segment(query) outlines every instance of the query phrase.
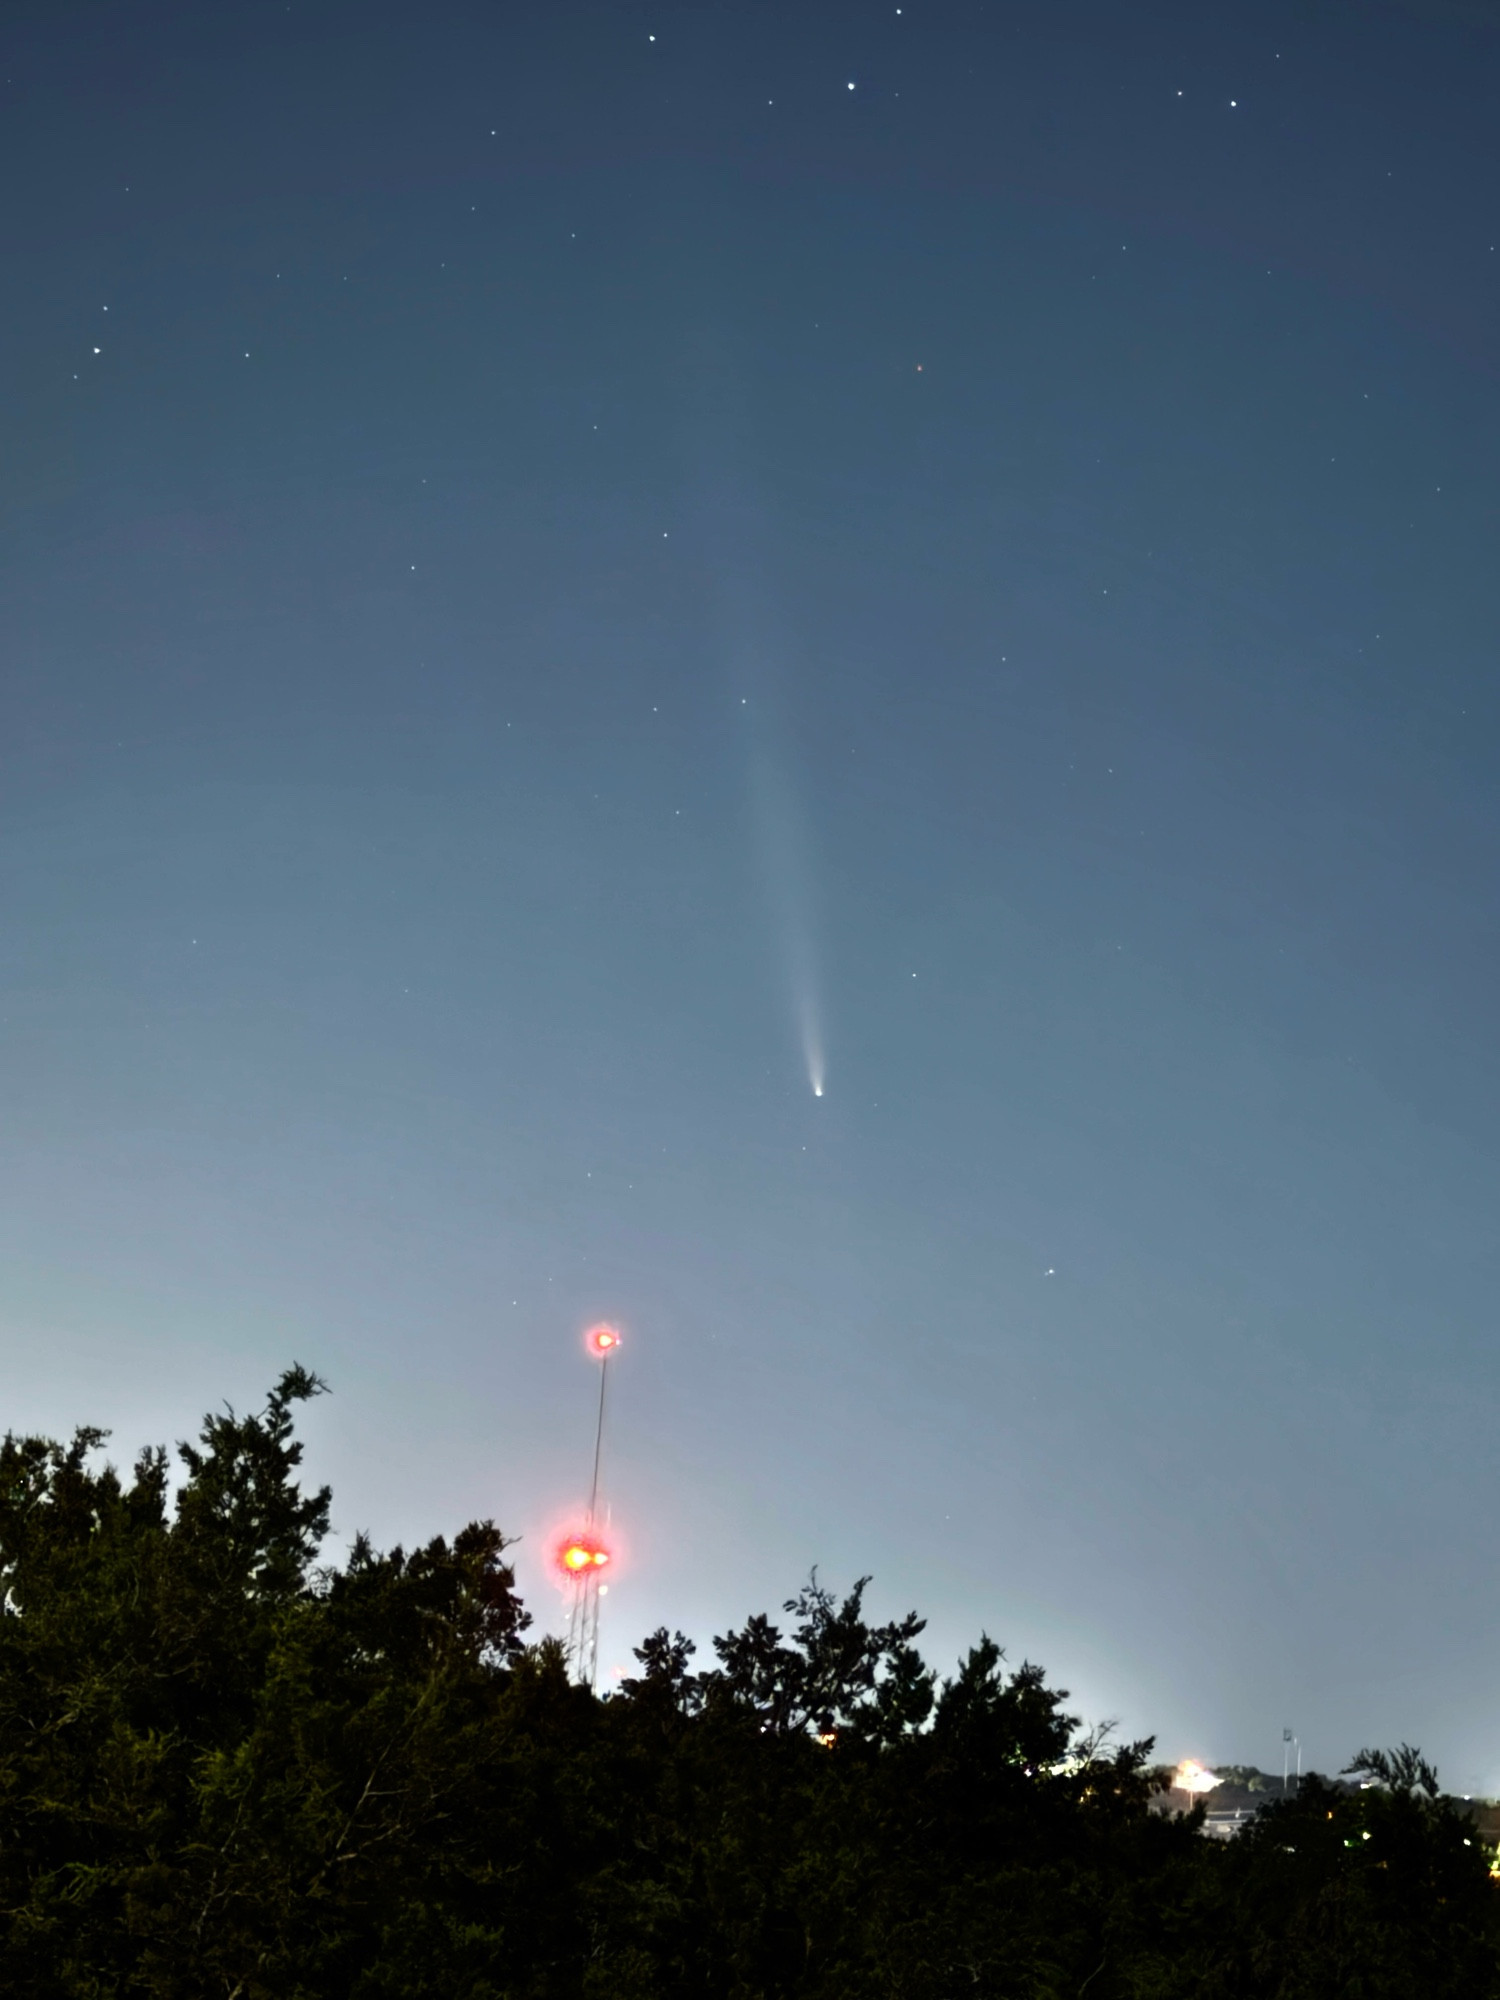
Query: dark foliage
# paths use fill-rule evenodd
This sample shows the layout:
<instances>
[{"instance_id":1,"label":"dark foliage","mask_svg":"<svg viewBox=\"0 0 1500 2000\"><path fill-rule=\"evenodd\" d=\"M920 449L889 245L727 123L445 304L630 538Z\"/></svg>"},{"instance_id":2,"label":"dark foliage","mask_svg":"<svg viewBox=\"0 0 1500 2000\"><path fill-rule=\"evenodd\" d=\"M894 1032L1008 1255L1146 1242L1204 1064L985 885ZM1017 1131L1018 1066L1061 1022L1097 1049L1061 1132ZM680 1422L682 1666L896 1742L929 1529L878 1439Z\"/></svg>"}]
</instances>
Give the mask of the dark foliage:
<instances>
[{"instance_id":1,"label":"dark foliage","mask_svg":"<svg viewBox=\"0 0 1500 2000\"><path fill-rule=\"evenodd\" d=\"M751 2000L788 1994L819 2000L1180 2000L1500 1999L1500 1898L1472 1827L1415 1750L1358 1753L1359 1791L1310 1781L1227 1845L1151 1808L1150 1742L1118 1747L1085 1735L1036 1666L1011 1667L987 1637L941 1686L916 1652L920 1618L870 1624L861 1580L840 1600L813 1578L776 1625L762 1615L715 1641L716 1663L696 1672L690 1642L661 1630L637 1649L640 1671L606 1701L573 1686L554 1642L529 1646L502 1535L486 1522L407 1554L356 1542L341 1567L319 1566L330 1496L299 1488L293 1410L322 1384L293 1368L257 1415L209 1417L172 1492L166 1453L146 1452L128 1482L96 1461L102 1434L5 1441L0 1466L0 1992L25 2000L224 1996L226 2000L565 2000Z\"/></svg>"}]
</instances>

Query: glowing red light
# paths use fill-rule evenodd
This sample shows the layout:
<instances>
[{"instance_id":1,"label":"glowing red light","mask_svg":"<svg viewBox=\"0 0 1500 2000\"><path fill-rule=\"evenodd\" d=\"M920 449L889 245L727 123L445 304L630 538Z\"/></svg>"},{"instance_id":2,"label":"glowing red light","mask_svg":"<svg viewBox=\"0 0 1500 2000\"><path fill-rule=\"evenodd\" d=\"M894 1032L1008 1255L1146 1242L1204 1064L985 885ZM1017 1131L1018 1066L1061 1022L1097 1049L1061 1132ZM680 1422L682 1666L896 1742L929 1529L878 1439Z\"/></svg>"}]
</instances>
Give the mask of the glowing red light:
<instances>
[{"instance_id":1,"label":"glowing red light","mask_svg":"<svg viewBox=\"0 0 1500 2000\"><path fill-rule=\"evenodd\" d=\"M589 1532L567 1536L558 1546L556 1559L561 1570L569 1577L578 1577L608 1565L611 1559L610 1551L601 1539Z\"/></svg>"},{"instance_id":2,"label":"glowing red light","mask_svg":"<svg viewBox=\"0 0 1500 2000\"><path fill-rule=\"evenodd\" d=\"M586 1344L590 1352L597 1358L605 1358L621 1344L621 1337L618 1330L606 1324L601 1323L590 1329L586 1336Z\"/></svg>"}]
</instances>

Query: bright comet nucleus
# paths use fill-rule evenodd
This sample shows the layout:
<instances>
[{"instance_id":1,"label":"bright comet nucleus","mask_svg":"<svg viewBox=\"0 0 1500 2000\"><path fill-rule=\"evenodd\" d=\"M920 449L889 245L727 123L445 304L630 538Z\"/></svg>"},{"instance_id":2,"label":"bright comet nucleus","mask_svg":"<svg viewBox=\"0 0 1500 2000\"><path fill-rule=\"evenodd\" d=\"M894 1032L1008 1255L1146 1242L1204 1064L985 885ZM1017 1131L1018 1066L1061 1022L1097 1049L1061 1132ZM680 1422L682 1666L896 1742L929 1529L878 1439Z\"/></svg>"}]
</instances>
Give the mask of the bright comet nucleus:
<instances>
[{"instance_id":1,"label":"bright comet nucleus","mask_svg":"<svg viewBox=\"0 0 1500 2000\"><path fill-rule=\"evenodd\" d=\"M798 997L799 1025L808 1080L814 1096L820 1098L824 1093L826 1078L826 1064L818 1005L811 978L804 977Z\"/></svg>"}]
</instances>

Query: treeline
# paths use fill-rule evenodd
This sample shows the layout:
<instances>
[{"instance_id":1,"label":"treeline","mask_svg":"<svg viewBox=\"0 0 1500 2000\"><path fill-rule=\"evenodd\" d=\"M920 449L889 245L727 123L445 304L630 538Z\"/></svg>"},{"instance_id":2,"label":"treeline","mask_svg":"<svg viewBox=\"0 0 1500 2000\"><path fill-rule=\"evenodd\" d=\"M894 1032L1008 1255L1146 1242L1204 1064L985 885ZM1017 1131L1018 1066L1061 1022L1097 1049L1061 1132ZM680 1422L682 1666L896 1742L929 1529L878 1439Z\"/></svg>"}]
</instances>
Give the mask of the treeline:
<instances>
[{"instance_id":1,"label":"treeline","mask_svg":"<svg viewBox=\"0 0 1500 2000\"><path fill-rule=\"evenodd\" d=\"M750 2000L789 1994L827 2000L1172 2000L1191 1995L1253 2000L1480 2000L1500 1993L1500 1896L1472 1826L1418 1758L1366 1759L1381 1784L1352 1794L1311 1780L1228 1844L1200 1837L1198 1822L1151 1811L1150 1742L1113 1748L1084 1734L1038 1667L1011 1667L987 1638L941 1683L917 1654L918 1617L871 1625L859 1585L840 1600L814 1582L787 1605L783 1625L755 1616L699 1667L683 1637L657 1632L638 1649L639 1672L603 1700L571 1684L555 1642L530 1644L502 1534L486 1523L408 1553L356 1542L342 1565L320 1564L331 1496L299 1487L294 1407L321 1385L293 1368L258 1414L209 1416L173 1488L164 1451L147 1451L127 1479L99 1463L100 1432L81 1430L70 1445L11 1437L0 1453L0 1992L17 2000L148 1995L167 2000L447 2000Z\"/></svg>"}]
</instances>

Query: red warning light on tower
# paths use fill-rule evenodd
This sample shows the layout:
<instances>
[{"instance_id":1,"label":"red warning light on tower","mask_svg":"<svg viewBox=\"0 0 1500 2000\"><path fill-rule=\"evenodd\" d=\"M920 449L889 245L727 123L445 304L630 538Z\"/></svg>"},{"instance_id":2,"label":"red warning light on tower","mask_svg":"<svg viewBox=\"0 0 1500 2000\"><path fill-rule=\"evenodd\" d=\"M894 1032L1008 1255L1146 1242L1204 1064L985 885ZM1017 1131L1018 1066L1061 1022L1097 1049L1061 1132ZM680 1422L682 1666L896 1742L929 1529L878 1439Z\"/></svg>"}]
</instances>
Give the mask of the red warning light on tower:
<instances>
[{"instance_id":1,"label":"red warning light on tower","mask_svg":"<svg viewBox=\"0 0 1500 2000\"><path fill-rule=\"evenodd\" d=\"M585 1343L590 1353L596 1358L605 1359L621 1345L621 1337L617 1329L605 1323L601 1323L589 1329L585 1337Z\"/></svg>"},{"instance_id":2,"label":"red warning light on tower","mask_svg":"<svg viewBox=\"0 0 1500 2000\"><path fill-rule=\"evenodd\" d=\"M556 1556L558 1567L568 1578L580 1578L609 1565L611 1558L610 1550L601 1538L591 1532L587 1532L566 1536L557 1547Z\"/></svg>"}]
</instances>

